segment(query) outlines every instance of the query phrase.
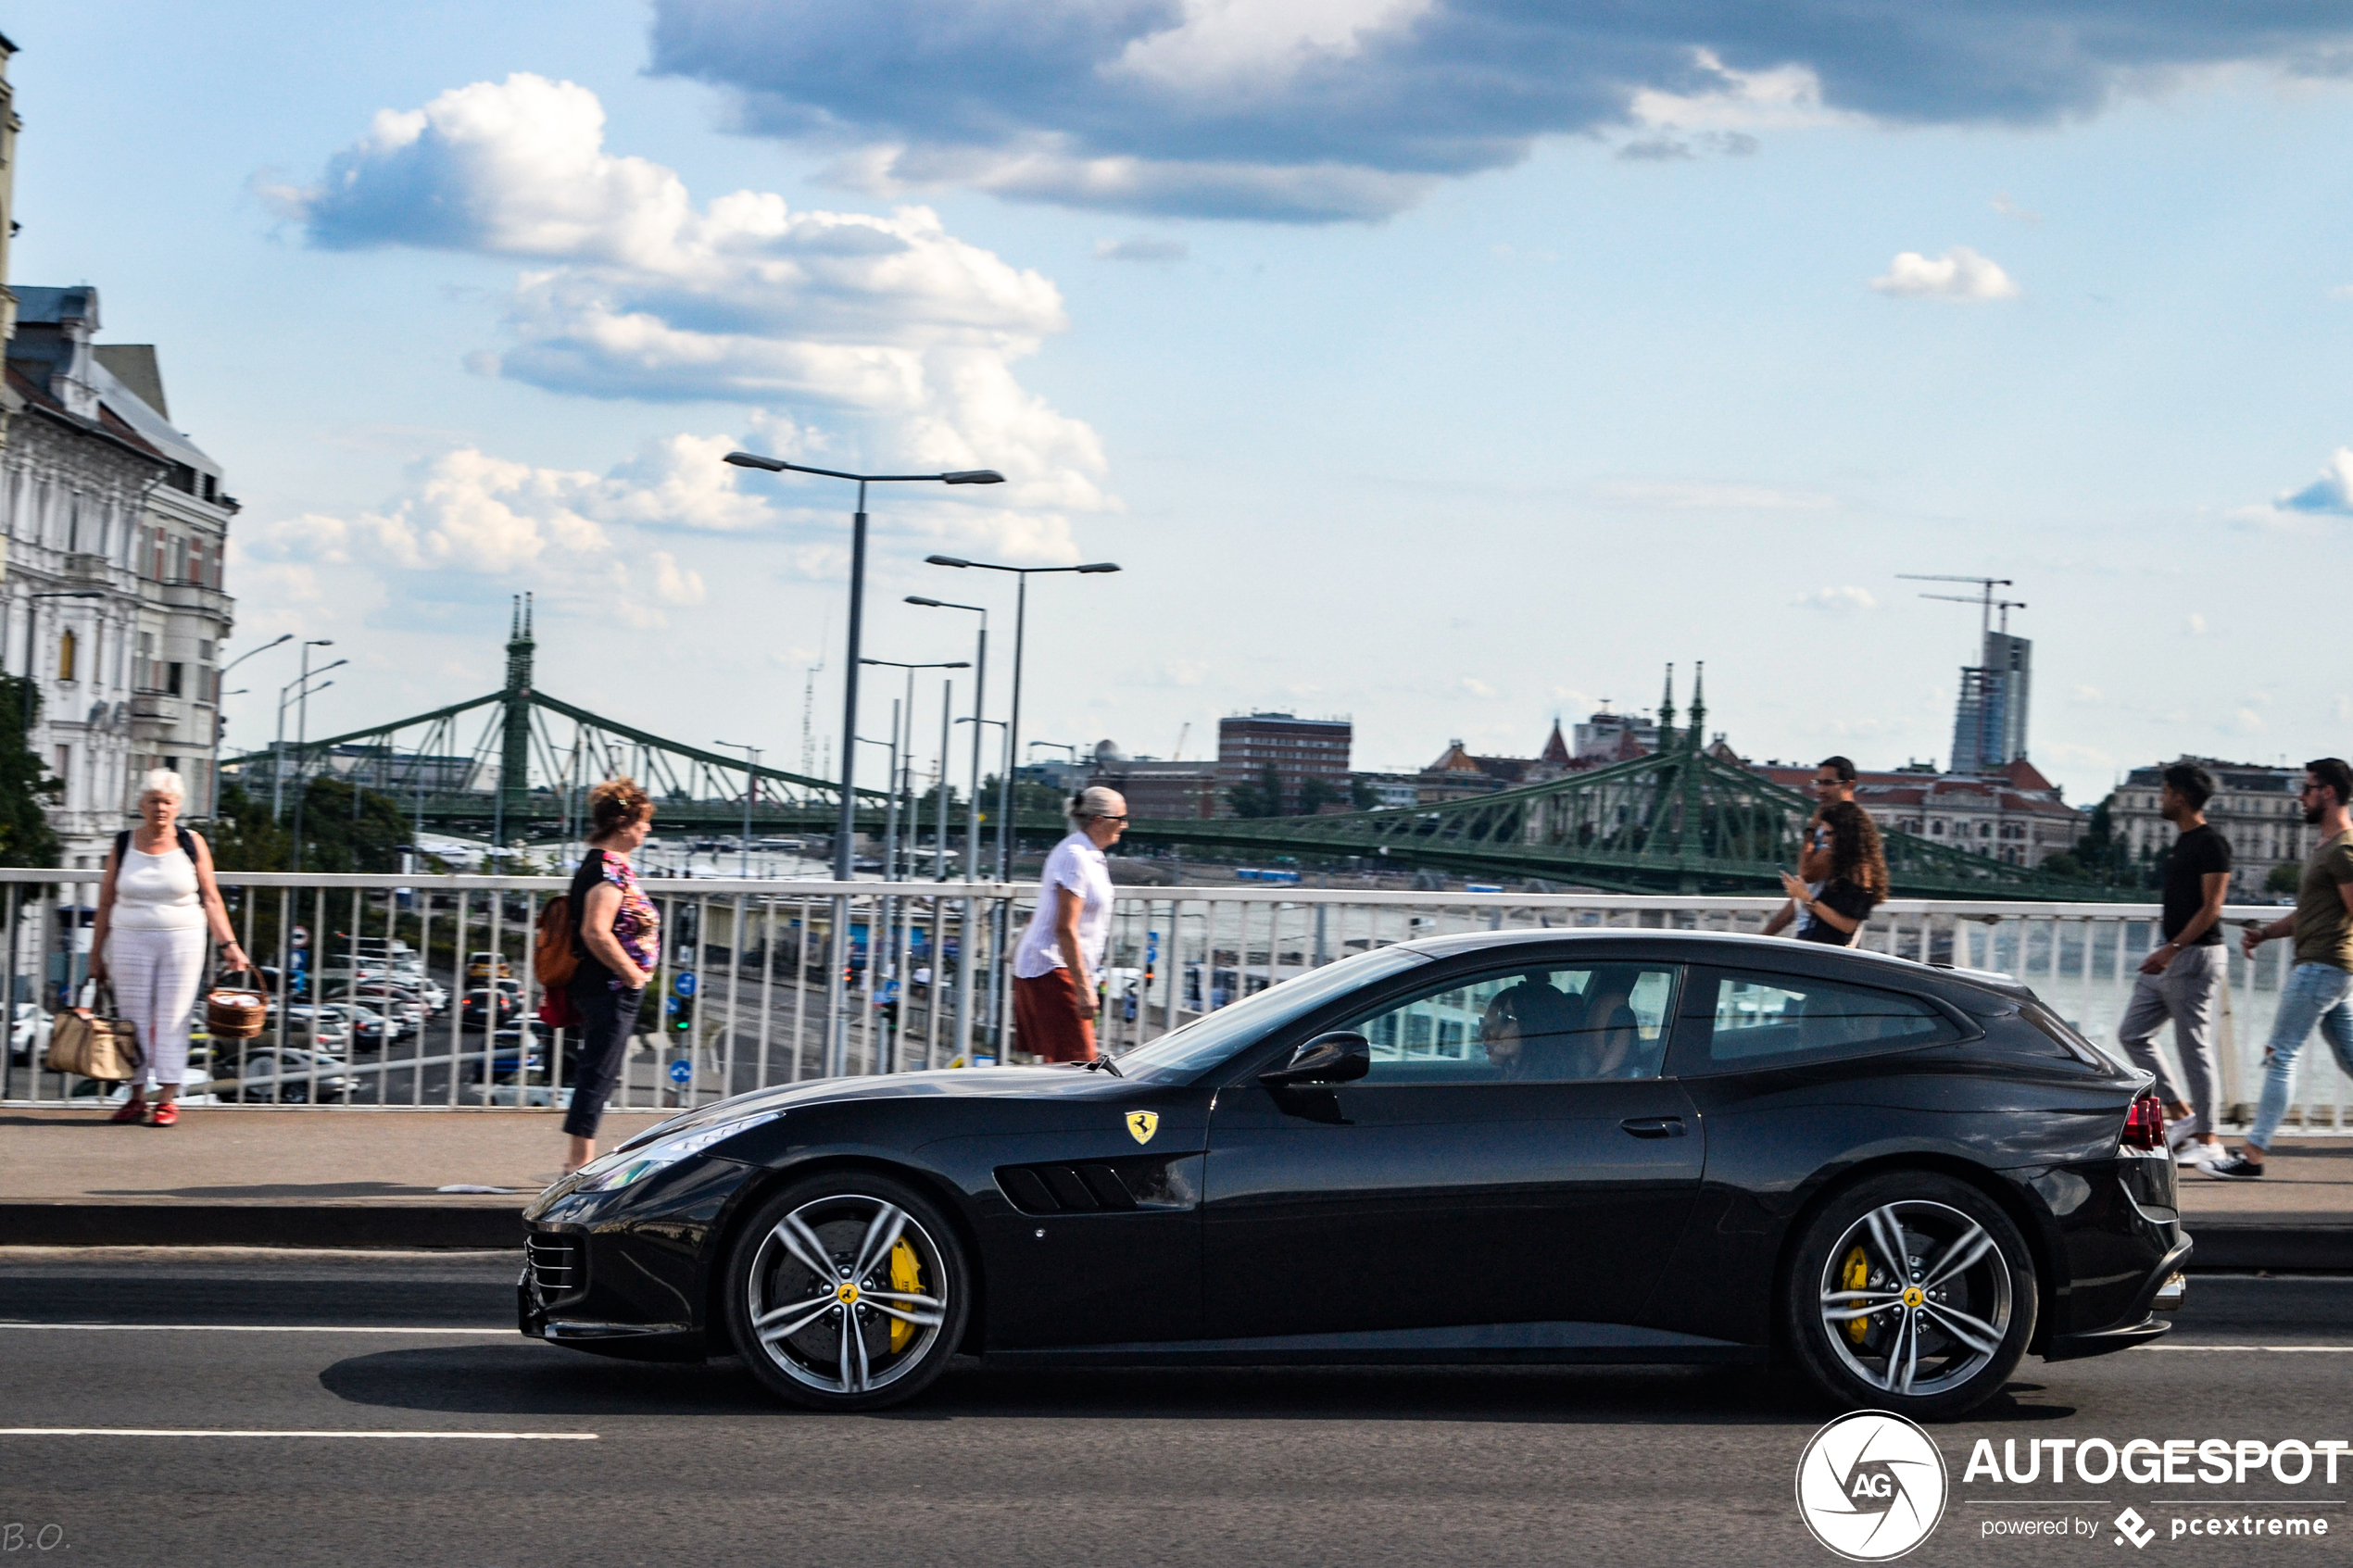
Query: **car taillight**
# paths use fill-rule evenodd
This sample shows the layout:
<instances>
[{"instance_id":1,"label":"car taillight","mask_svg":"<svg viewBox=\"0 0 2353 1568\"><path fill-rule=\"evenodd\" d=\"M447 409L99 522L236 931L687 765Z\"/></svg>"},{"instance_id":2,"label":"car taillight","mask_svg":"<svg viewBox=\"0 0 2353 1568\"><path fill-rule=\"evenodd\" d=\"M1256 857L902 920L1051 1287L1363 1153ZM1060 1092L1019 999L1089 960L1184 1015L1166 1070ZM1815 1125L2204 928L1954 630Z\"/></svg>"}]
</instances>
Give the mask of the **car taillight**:
<instances>
[{"instance_id":1,"label":"car taillight","mask_svg":"<svg viewBox=\"0 0 2353 1568\"><path fill-rule=\"evenodd\" d=\"M2162 1150L2166 1146L2163 1105L2159 1096L2152 1090L2142 1094L2131 1105L2123 1129L2122 1143L2124 1148L2147 1150Z\"/></svg>"}]
</instances>

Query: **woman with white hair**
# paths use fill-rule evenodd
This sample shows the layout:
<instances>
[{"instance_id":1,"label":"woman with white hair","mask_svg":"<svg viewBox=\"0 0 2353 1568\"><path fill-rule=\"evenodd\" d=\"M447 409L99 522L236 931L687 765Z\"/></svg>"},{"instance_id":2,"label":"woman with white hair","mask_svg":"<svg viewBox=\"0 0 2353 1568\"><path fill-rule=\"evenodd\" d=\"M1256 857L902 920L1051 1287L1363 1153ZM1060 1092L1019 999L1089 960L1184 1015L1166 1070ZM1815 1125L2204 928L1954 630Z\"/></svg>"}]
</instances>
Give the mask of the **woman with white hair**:
<instances>
[{"instance_id":1,"label":"woman with white hair","mask_svg":"<svg viewBox=\"0 0 2353 1568\"><path fill-rule=\"evenodd\" d=\"M1085 1061L1097 1057L1093 1023L1097 1010L1095 977L1108 942L1114 893L1104 851L1122 835L1128 820L1123 796L1104 786L1089 786L1072 798L1066 812L1072 831L1050 854L1042 870L1038 902L1014 952L1013 997L1015 1032L1020 1047L1045 1061Z\"/></svg>"},{"instance_id":2,"label":"woman with white hair","mask_svg":"<svg viewBox=\"0 0 2353 1568\"><path fill-rule=\"evenodd\" d=\"M202 836L178 823L185 789L179 773L159 768L145 774L138 802L140 826L119 834L106 864L93 931L90 975L100 983L111 979L117 1010L132 1027L145 1058L127 1101L110 1120L172 1126L189 1051L189 1020L204 976L207 927L219 944L223 964L233 970L248 969L215 880L210 850ZM157 1100L150 1114L144 1090L149 1077L157 1085Z\"/></svg>"}]
</instances>

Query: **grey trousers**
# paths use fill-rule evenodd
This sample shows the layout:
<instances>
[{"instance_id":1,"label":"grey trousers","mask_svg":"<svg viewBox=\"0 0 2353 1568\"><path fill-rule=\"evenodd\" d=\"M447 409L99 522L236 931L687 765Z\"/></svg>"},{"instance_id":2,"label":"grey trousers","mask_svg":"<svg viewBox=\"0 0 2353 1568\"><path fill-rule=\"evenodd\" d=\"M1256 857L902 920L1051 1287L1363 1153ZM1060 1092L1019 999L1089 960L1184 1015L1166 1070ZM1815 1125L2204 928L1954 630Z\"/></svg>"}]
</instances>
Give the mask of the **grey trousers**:
<instances>
[{"instance_id":1,"label":"grey trousers","mask_svg":"<svg viewBox=\"0 0 2353 1568\"><path fill-rule=\"evenodd\" d=\"M2139 974L2118 1032L2120 1044L2134 1064L2156 1074L2158 1090L2169 1103L2185 1103L2208 1118L2204 1130L2211 1131L2220 1108L2215 1098L2217 1072L2215 1048L2216 1017L2220 989L2227 974L2227 948L2222 943L2194 947L2179 951L2159 975ZM2175 1042L2187 1086L2176 1083L2154 1040L2169 1018L2175 1024Z\"/></svg>"}]
</instances>

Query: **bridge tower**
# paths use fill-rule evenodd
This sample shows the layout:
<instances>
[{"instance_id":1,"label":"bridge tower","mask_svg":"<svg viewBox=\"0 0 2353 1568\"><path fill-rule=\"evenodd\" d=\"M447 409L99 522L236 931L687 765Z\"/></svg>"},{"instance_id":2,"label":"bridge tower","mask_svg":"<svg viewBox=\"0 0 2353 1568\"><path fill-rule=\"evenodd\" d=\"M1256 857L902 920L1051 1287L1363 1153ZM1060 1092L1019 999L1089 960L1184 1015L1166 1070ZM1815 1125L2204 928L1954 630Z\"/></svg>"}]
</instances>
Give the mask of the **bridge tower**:
<instances>
[{"instance_id":1,"label":"bridge tower","mask_svg":"<svg viewBox=\"0 0 2353 1568\"><path fill-rule=\"evenodd\" d=\"M531 821L529 778L534 648L532 595L526 594L515 598L510 616L510 634L507 648L506 685L502 696L501 763L495 834L503 843L508 822L520 828Z\"/></svg>"}]
</instances>

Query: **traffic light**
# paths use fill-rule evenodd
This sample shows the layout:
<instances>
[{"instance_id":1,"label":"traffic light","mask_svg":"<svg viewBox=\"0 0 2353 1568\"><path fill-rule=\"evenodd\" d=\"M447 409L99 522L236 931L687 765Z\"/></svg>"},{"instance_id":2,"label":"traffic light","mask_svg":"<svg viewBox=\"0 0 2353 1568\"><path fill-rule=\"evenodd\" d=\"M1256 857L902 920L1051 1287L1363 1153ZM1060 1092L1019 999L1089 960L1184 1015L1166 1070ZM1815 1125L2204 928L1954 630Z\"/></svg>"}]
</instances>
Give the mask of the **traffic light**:
<instances>
[{"instance_id":1,"label":"traffic light","mask_svg":"<svg viewBox=\"0 0 2353 1568\"><path fill-rule=\"evenodd\" d=\"M694 1000L691 997L674 997L669 999L670 1027L674 1032L685 1033L692 1030Z\"/></svg>"}]
</instances>

